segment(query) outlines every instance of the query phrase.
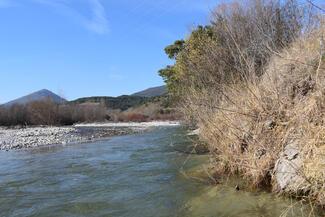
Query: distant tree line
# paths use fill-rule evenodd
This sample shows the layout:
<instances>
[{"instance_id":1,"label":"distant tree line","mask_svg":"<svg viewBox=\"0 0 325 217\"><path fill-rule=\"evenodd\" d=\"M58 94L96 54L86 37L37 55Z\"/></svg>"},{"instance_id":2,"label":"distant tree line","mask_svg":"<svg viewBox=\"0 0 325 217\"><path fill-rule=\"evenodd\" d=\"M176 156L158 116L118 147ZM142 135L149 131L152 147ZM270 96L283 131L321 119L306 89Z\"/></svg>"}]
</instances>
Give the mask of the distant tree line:
<instances>
[{"instance_id":1,"label":"distant tree line","mask_svg":"<svg viewBox=\"0 0 325 217\"><path fill-rule=\"evenodd\" d=\"M118 122L142 122L154 120L173 120L177 118L173 109L169 108L168 100L166 96L148 98L140 97L134 97L122 96L124 97L112 98L95 97L89 98L85 98L75 101L60 104L53 102L50 98L45 100L31 102L27 104L17 104L9 106L4 105L0 107L0 126L21 126L50 125L54 126L71 125L76 123L91 122L103 122L107 121Z\"/></svg>"},{"instance_id":2,"label":"distant tree line","mask_svg":"<svg viewBox=\"0 0 325 217\"><path fill-rule=\"evenodd\" d=\"M49 99L33 102L23 105L18 104L10 106L4 106L0 107L0 126L13 126L20 125L24 126L33 125L71 125L78 122L88 122L103 121L107 119L106 108L104 105L100 104L58 104Z\"/></svg>"}]
</instances>

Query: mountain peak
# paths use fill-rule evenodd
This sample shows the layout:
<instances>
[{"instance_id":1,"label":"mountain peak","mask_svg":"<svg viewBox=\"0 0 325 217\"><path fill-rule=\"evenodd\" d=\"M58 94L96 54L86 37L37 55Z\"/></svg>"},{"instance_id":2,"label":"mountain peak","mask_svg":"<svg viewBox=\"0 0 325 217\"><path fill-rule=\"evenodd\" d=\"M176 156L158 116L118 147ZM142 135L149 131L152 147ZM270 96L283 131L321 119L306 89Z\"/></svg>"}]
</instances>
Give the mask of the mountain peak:
<instances>
[{"instance_id":1,"label":"mountain peak","mask_svg":"<svg viewBox=\"0 0 325 217\"><path fill-rule=\"evenodd\" d=\"M49 91L51 90L46 89L42 89L36 92L52 93L54 92Z\"/></svg>"},{"instance_id":2,"label":"mountain peak","mask_svg":"<svg viewBox=\"0 0 325 217\"><path fill-rule=\"evenodd\" d=\"M43 89L38 91L37 91L25 96L18 98L3 105L7 106L11 106L16 104L23 105L27 104L31 102L40 101L47 99L50 99L54 102L60 104L65 102L67 101L63 98L54 93L47 89Z\"/></svg>"}]
</instances>

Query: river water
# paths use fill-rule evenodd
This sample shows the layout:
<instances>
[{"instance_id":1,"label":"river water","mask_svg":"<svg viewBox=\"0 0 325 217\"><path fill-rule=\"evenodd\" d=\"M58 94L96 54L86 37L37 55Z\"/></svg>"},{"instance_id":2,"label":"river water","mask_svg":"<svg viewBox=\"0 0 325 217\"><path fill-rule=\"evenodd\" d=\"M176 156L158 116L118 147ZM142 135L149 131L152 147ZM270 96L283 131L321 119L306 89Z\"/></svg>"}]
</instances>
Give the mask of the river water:
<instances>
[{"instance_id":1,"label":"river water","mask_svg":"<svg viewBox=\"0 0 325 217\"><path fill-rule=\"evenodd\" d=\"M231 183L222 185L212 186L191 176L194 168L203 168L201 165L208 160L208 156L189 155L176 151L183 147L174 147L184 142L184 131L179 128L171 127L167 128L159 128L143 134L115 137L108 140L93 143L64 146L56 146L31 150L0 152L0 217L152 217L224 217L241 216L245 217L276 216L305 216L310 211L309 207L292 200L280 198L264 192L255 193L243 191L236 191Z\"/></svg>"}]
</instances>

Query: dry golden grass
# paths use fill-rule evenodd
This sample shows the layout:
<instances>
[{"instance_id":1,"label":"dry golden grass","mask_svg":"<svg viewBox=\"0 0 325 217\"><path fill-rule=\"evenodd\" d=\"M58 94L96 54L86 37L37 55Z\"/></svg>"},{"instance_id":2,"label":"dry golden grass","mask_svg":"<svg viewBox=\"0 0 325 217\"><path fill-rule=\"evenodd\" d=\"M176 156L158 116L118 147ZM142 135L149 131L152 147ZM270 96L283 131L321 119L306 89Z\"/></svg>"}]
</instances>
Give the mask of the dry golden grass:
<instances>
[{"instance_id":1,"label":"dry golden grass","mask_svg":"<svg viewBox=\"0 0 325 217\"><path fill-rule=\"evenodd\" d=\"M255 186L272 185L277 189L277 184L274 176L274 167L286 145L295 141L298 146L303 163L299 170L300 176L305 179L296 186L291 186L287 193L308 193L309 197L315 200L320 204L325 205L325 62L324 52L321 47L320 39L325 35L325 27L324 22L318 30L311 33L293 43L291 47L280 53L274 53L262 77L257 79L252 76L243 83L223 87L224 97L218 99L202 106L200 99L213 99L213 96L220 95L220 92L213 92L213 90L197 92L194 91L189 100L193 100L190 107L185 108L198 116L202 139L209 144L215 160L215 165L219 171L235 174L241 174Z\"/></svg>"}]
</instances>

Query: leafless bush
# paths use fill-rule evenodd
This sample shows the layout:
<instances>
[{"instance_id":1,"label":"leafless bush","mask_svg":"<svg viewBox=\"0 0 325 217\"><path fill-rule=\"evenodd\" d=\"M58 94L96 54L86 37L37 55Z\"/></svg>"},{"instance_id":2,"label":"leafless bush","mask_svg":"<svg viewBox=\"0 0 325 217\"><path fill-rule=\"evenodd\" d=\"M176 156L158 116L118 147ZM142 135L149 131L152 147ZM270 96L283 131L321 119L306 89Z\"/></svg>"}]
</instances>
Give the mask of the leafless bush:
<instances>
[{"instance_id":1,"label":"leafless bush","mask_svg":"<svg viewBox=\"0 0 325 217\"><path fill-rule=\"evenodd\" d=\"M48 100L39 101L33 102L27 105L27 109L29 118L29 121L31 125L37 125L41 124L48 125L54 125L58 124L59 119L58 114L58 105L52 101L48 99Z\"/></svg>"},{"instance_id":2,"label":"leafless bush","mask_svg":"<svg viewBox=\"0 0 325 217\"><path fill-rule=\"evenodd\" d=\"M13 105L10 110L5 108L0 108L0 125L8 126L9 125L24 125L28 123L29 123L28 112L26 107L25 106L17 105Z\"/></svg>"},{"instance_id":3,"label":"leafless bush","mask_svg":"<svg viewBox=\"0 0 325 217\"><path fill-rule=\"evenodd\" d=\"M71 125L78 122L90 122L103 121L107 120L106 107L102 104L83 104L79 105L71 104L66 104L60 105L55 103L49 99L33 102L25 105L14 105L0 108L0 126L13 126L20 125L24 126L29 125Z\"/></svg>"},{"instance_id":4,"label":"leafless bush","mask_svg":"<svg viewBox=\"0 0 325 217\"><path fill-rule=\"evenodd\" d=\"M79 122L93 122L106 120L106 110L107 110L104 104L100 103L101 104L95 103L86 103L78 105L77 105L73 114L74 119L79 120Z\"/></svg>"},{"instance_id":5,"label":"leafless bush","mask_svg":"<svg viewBox=\"0 0 325 217\"><path fill-rule=\"evenodd\" d=\"M117 120L120 122L144 122L148 121L148 116L144 115L144 114L128 112L124 112L119 114Z\"/></svg>"},{"instance_id":6,"label":"leafless bush","mask_svg":"<svg viewBox=\"0 0 325 217\"><path fill-rule=\"evenodd\" d=\"M131 108L125 111L110 111L109 114L111 117L113 121L119 121L126 122L130 121L139 122L143 122L155 120L179 120L181 116L177 113L175 109L169 108L164 108L164 107L161 102L151 102L140 106Z\"/></svg>"}]
</instances>

